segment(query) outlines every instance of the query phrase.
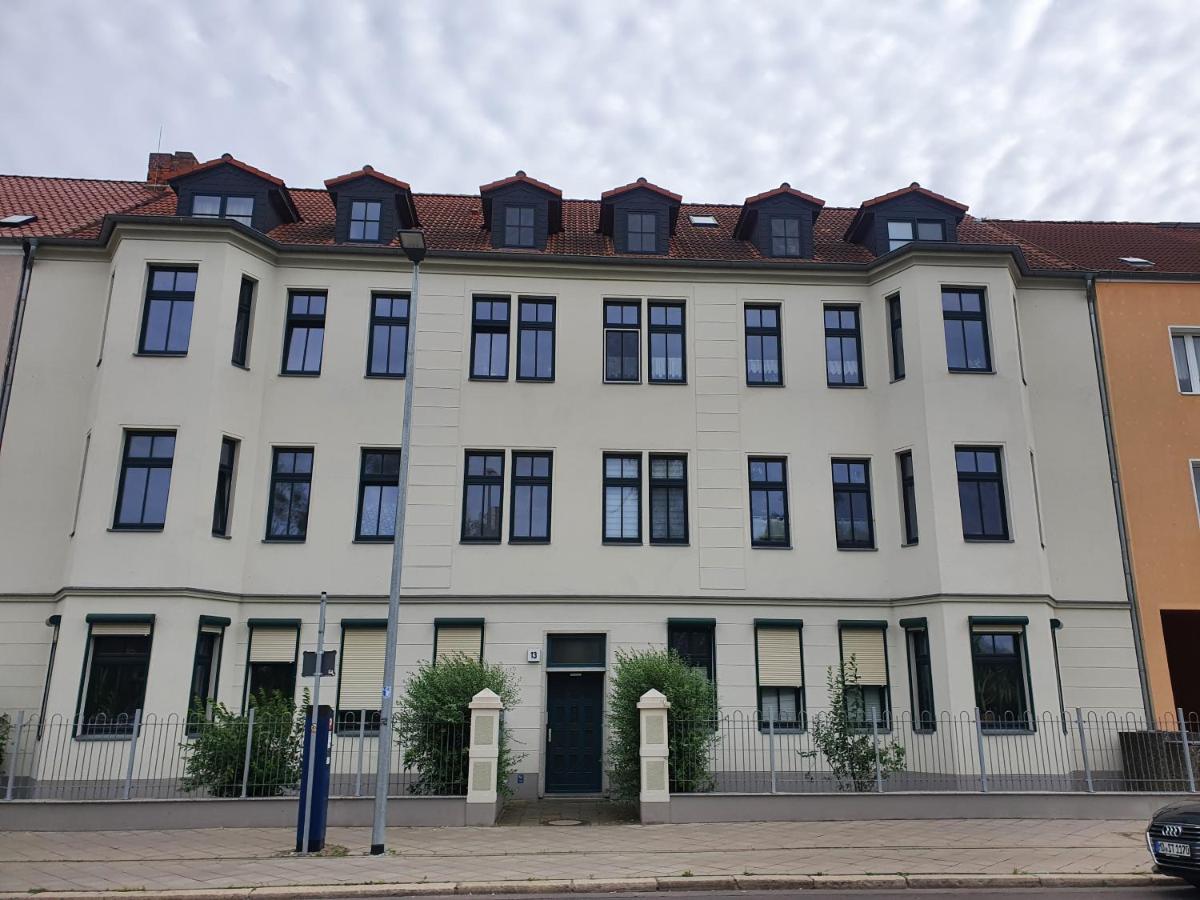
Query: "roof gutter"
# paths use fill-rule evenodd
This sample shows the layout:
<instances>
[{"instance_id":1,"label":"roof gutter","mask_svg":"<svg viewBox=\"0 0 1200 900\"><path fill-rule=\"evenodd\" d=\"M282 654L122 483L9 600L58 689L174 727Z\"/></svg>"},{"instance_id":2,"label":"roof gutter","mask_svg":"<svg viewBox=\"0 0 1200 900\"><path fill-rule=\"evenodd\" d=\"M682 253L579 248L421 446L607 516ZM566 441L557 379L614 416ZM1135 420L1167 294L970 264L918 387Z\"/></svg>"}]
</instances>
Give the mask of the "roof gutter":
<instances>
[{"instance_id":1,"label":"roof gutter","mask_svg":"<svg viewBox=\"0 0 1200 900\"><path fill-rule=\"evenodd\" d=\"M38 238L31 238L23 243L24 256L17 296L6 354L2 381L0 381L0 449L3 445L3 439L15 374L16 357L23 324L23 319L34 262L38 246Z\"/></svg>"},{"instance_id":2,"label":"roof gutter","mask_svg":"<svg viewBox=\"0 0 1200 900\"><path fill-rule=\"evenodd\" d=\"M1135 645L1135 655L1147 724L1153 721L1154 713L1152 696L1149 689L1142 626L1134 578L1126 517L1107 382L1106 368L1096 304L1096 274L1088 273L1085 284L1087 304L1101 403L1102 418L1105 435L1123 571Z\"/></svg>"}]
</instances>

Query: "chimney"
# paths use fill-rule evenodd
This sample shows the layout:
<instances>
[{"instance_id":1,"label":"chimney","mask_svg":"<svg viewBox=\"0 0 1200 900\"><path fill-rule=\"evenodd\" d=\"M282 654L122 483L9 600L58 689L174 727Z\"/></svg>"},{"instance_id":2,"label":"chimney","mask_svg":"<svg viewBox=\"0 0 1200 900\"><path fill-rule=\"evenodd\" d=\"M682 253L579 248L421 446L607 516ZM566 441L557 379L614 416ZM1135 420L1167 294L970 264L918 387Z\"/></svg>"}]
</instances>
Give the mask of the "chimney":
<instances>
[{"instance_id":1,"label":"chimney","mask_svg":"<svg viewBox=\"0 0 1200 900\"><path fill-rule=\"evenodd\" d=\"M150 153L146 181L152 184L165 184L173 177L198 165L198 161L194 154L188 151L176 151L172 154L157 152Z\"/></svg>"}]
</instances>

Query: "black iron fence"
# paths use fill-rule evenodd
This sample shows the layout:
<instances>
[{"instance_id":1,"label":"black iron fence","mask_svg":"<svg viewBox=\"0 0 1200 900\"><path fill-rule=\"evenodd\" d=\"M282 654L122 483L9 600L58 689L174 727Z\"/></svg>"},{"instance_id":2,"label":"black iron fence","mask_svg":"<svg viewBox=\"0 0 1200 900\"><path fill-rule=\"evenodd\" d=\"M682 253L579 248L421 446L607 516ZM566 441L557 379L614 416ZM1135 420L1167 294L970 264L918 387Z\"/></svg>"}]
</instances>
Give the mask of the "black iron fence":
<instances>
[{"instance_id":1,"label":"black iron fence","mask_svg":"<svg viewBox=\"0 0 1200 900\"><path fill-rule=\"evenodd\" d=\"M248 798L290 796L298 794L303 733L299 719L256 721L253 708L244 717L217 723L154 715L83 720L59 716L40 717L21 712L8 714L7 736L0 733L0 800L104 800L198 798ZM390 795L462 796L466 794L470 725L466 722L422 722L407 731L411 739L403 746L395 738L384 741L391 756ZM332 737L330 795L336 797L372 796L380 744L378 718L369 713L352 720L340 721Z\"/></svg>"},{"instance_id":2,"label":"black iron fence","mask_svg":"<svg viewBox=\"0 0 1200 900\"><path fill-rule=\"evenodd\" d=\"M972 713L945 713L918 721L905 714L857 723L851 729L835 727L834 717L813 716L811 720L780 722L755 710L731 710L705 722L669 718L669 762L672 792L786 793L875 792L1129 792L1195 792L1200 776L1200 719L1169 716L1148 723L1142 715L1077 711L1073 713L1004 720Z\"/></svg>"}]
</instances>

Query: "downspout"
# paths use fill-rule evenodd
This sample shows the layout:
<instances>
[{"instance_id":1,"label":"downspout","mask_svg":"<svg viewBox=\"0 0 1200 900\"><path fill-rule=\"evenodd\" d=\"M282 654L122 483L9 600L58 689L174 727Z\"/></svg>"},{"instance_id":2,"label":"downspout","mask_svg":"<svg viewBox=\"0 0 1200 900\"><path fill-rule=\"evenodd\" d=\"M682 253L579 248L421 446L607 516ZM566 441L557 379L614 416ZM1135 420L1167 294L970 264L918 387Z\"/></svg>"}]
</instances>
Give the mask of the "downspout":
<instances>
[{"instance_id":1,"label":"downspout","mask_svg":"<svg viewBox=\"0 0 1200 900\"><path fill-rule=\"evenodd\" d=\"M17 353L23 322L24 313L38 241L35 237L23 243L24 258L5 361L3 373L3 380L0 384L0 448L2 448L6 422L11 398Z\"/></svg>"},{"instance_id":2,"label":"downspout","mask_svg":"<svg viewBox=\"0 0 1200 900\"><path fill-rule=\"evenodd\" d=\"M1122 564L1135 644L1135 654L1147 725L1154 720L1153 702L1148 682L1142 626L1133 573L1122 486L1120 480L1110 402L1107 385L1106 369L1096 305L1095 273L1086 275L1086 296L1101 402L1101 407L1109 464Z\"/></svg>"}]
</instances>

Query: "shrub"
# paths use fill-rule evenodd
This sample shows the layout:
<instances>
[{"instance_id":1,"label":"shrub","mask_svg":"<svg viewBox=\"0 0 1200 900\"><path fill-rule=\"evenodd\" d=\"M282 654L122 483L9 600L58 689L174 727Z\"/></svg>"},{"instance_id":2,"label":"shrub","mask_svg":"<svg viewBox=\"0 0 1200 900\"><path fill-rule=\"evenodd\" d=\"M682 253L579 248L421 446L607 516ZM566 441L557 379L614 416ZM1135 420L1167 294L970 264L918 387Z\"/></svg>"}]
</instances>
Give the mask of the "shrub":
<instances>
[{"instance_id":1,"label":"shrub","mask_svg":"<svg viewBox=\"0 0 1200 900\"><path fill-rule=\"evenodd\" d=\"M826 671L830 709L816 716L812 725L812 741L825 757L838 784L838 789L863 792L875 790L877 752L881 778L905 769L905 748L893 741L879 741L877 751L874 736L868 731L864 733L864 722L869 723L867 715L854 691L859 682L856 660L852 655L837 672L832 666ZM802 755L814 759L817 751L805 751Z\"/></svg>"},{"instance_id":2,"label":"shrub","mask_svg":"<svg viewBox=\"0 0 1200 900\"><path fill-rule=\"evenodd\" d=\"M274 796L296 787L299 783L303 730L303 716L292 699L276 691L270 694L260 691L251 696L250 704L256 709L246 790L248 796ZM245 763L248 716L233 713L220 703L213 705L211 722L206 722L206 711L199 701L192 711L192 721L199 723L196 738L181 745L186 755L183 788L188 792L203 790L216 797L241 796L243 769Z\"/></svg>"},{"instance_id":3,"label":"shrub","mask_svg":"<svg viewBox=\"0 0 1200 900\"><path fill-rule=\"evenodd\" d=\"M610 789L615 800L635 802L640 792L639 715L637 704L643 694L653 688L664 694L670 703L668 759L673 791L705 791L713 786L708 752L714 740L717 711L715 689L703 671L691 666L673 651L619 651L612 678L613 685L609 711L609 741L608 756Z\"/></svg>"},{"instance_id":4,"label":"shrub","mask_svg":"<svg viewBox=\"0 0 1200 900\"><path fill-rule=\"evenodd\" d=\"M407 683L404 695L399 699L393 721L396 740L402 749L404 767L414 771L417 779L408 786L409 793L427 795L464 795L467 790L471 699L482 689L490 689L499 696L505 709L511 709L520 699L516 676L507 668L461 655L455 655L434 663L423 663ZM497 789L502 797L510 794L509 778L522 756L512 752L509 730L502 716L498 744Z\"/></svg>"}]
</instances>

